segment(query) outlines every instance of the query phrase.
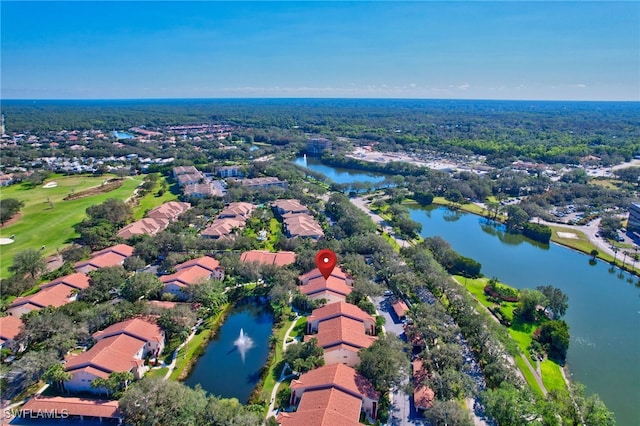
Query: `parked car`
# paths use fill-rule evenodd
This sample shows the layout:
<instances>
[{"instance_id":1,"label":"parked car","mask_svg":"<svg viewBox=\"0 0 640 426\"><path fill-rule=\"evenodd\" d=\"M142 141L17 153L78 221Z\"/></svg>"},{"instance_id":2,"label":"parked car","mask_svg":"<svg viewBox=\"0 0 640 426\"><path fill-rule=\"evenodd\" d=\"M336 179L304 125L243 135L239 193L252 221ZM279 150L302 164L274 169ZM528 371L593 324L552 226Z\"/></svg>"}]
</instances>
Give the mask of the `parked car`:
<instances>
[{"instance_id":1,"label":"parked car","mask_svg":"<svg viewBox=\"0 0 640 426\"><path fill-rule=\"evenodd\" d=\"M384 296L392 296L393 294L394 293L390 290L387 290L384 292Z\"/></svg>"}]
</instances>

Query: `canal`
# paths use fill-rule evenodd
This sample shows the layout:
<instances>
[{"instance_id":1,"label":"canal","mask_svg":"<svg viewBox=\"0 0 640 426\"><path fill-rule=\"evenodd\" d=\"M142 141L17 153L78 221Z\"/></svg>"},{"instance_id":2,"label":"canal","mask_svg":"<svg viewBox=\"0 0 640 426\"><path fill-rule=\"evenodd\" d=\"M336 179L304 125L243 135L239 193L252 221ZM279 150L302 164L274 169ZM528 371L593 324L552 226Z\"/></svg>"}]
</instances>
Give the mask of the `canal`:
<instances>
[{"instance_id":1,"label":"canal","mask_svg":"<svg viewBox=\"0 0 640 426\"><path fill-rule=\"evenodd\" d=\"M491 225L483 218L470 214L451 211L443 207L421 207L417 205L410 207L411 218L423 224L422 236L442 236L457 252L481 262L484 276L495 277L512 286L519 288L531 288L549 284L561 289L569 298L569 308L565 317L570 328L571 340L567 358L567 365L572 377L587 386L587 393L598 393L610 410L614 411L618 425L640 425L640 290L635 284L639 281L602 261L590 266L588 256L554 244L548 245L539 244L518 235L513 235ZM323 173L331 179L338 176L345 182L344 170L332 172L333 168L325 165L318 167L312 162L307 162L310 169ZM362 181L357 171L349 171L349 178Z\"/></svg>"},{"instance_id":2,"label":"canal","mask_svg":"<svg viewBox=\"0 0 640 426\"><path fill-rule=\"evenodd\" d=\"M260 371L267 359L269 352L269 338L272 332L273 316L266 306L255 303L246 303L235 307L231 310L224 323L208 344L204 353L198 360L184 383L192 388L199 384L206 392L225 398L237 398L241 403L246 404L251 394L260 380Z\"/></svg>"}]
</instances>

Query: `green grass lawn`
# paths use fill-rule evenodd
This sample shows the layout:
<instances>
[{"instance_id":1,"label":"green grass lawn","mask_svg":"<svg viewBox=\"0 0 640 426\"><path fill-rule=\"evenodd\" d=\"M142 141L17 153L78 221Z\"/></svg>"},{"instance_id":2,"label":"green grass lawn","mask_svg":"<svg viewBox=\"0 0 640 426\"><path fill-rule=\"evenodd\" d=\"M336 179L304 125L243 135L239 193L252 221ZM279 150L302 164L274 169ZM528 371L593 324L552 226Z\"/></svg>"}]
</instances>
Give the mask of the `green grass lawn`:
<instances>
[{"instance_id":1,"label":"green grass lawn","mask_svg":"<svg viewBox=\"0 0 640 426\"><path fill-rule=\"evenodd\" d=\"M69 241L77 236L72 226L86 218L86 207L101 203L110 198L126 199L132 195L134 190L142 182L142 177L138 176L125 179L121 187L110 192L68 201L62 200L66 195L89 188L99 186L110 176L57 176L47 179L45 183L54 181L58 183L58 187L45 189L41 186L31 189L26 189L21 185L13 185L2 189L1 198L14 198L24 201L25 205L20 212L21 216L17 222L0 230L0 236L5 237L15 235L15 242L9 245L1 246L1 255L0 276L5 278L9 275L8 268L14 255L20 251L30 248L40 249L44 244L43 255L47 256L55 253L57 249L63 248ZM53 205L52 209L49 200Z\"/></svg>"},{"instance_id":2,"label":"green grass lawn","mask_svg":"<svg viewBox=\"0 0 640 426\"><path fill-rule=\"evenodd\" d=\"M134 219L138 220L143 218L146 212L164 203L178 199L177 196L167 189L161 197L156 195L161 186L162 182L166 181L166 177L158 175L159 178L153 190L149 193L139 200L139 204L134 209Z\"/></svg>"},{"instance_id":3,"label":"green grass lawn","mask_svg":"<svg viewBox=\"0 0 640 426\"><path fill-rule=\"evenodd\" d=\"M451 201L447 200L443 197L434 197L433 204L440 205L449 207L453 205L459 210L471 213L482 216L486 216L486 210L479 206L475 204L471 203L464 203L466 204L457 203L453 204Z\"/></svg>"},{"instance_id":4,"label":"green grass lawn","mask_svg":"<svg viewBox=\"0 0 640 426\"><path fill-rule=\"evenodd\" d=\"M146 373L145 376L146 377L159 378L163 378L166 374L168 370L168 367L164 367L157 369L153 369Z\"/></svg>"},{"instance_id":5,"label":"green grass lawn","mask_svg":"<svg viewBox=\"0 0 640 426\"><path fill-rule=\"evenodd\" d=\"M283 358L282 344L285 338L286 332L291 325L293 321L289 320L287 321L283 321L278 329L277 334L278 340L276 344L274 356L270 359L269 369L262 387L262 394L269 398L277 380L276 377L279 377L281 370L276 371L277 368L283 368L280 364Z\"/></svg>"},{"instance_id":6,"label":"green grass lawn","mask_svg":"<svg viewBox=\"0 0 640 426\"><path fill-rule=\"evenodd\" d=\"M517 303L502 302L501 310L505 317L512 322L512 326L507 329L511 337L517 344L522 353L529 359L529 347L532 341L532 335L539 324L524 323L517 318L514 318L513 311L517 307ZM567 390L566 385L561 373L559 364L545 358L541 363L542 380L547 390ZM495 306L495 303L489 301L484 293L484 288L487 284L489 280L486 278L472 279L466 279L460 276L455 276L455 279L469 291L480 304L488 308ZM516 363L522 372L532 389L541 395L543 394L531 372L526 366L524 361L519 357L515 357ZM531 366L535 369L535 364L529 360Z\"/></svg>"},{"instance_id":7,"label":"green grass lawn","mask_svg":"<svg viewBox=\"0 0 640 426\"><path fill-rule=\"evenodd\" d=\"M196 356L202 352L208 343L211 333L212 333L218 330L225 318L227 313L231 306L229 302L218 314L211 318L205 320L200 330L186 346L182 348L178 354L176 361L176 365L170 377L170 380L177 380L188 366L190 368L195 360Z\"/></svg>"}]
</instances>

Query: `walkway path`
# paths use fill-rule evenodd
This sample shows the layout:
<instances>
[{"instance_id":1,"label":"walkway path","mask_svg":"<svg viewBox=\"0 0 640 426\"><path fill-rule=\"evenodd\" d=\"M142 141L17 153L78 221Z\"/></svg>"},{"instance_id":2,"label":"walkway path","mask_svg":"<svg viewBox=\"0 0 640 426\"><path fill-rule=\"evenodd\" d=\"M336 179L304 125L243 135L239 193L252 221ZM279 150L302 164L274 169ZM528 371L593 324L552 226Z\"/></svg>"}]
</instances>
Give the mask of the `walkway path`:
<instances>
[{"instance_id":1,"label":"walkway path","mask_svg":"<svg viewBox=\"0 0 640 426\"><path fill-rule=\"evenodd\" d=\"M285 363L280 375L279 379L274 386L271 395L269 409L268 407L266 418L268 418L272 416L276 416L277 412L275 410L275 400L280 384L287 379L295 376L295 374L291 373L285 376L285 372L287 369L291 369L288 363ZM282 344L283 354L289 344L293 343L293 341L288 343L287 342L290 334L296 325L300 315L296 313L296 316L291 325L286 332Z\"/></svg>"},{"instance_id":2,"label":"walkway path","mask_svg":"<svg viewBox=\"0 0 640 426\"><path fill-rule=\"evenodd\" d=\"M169 369L162 380L168 380L172 373L175 368L178 354L181 349L194 337L196 333L198 328L201 324L203 320L199 320L193 328L192 333L188 337L182 344L177 347L173 354L171 363L167 366ZM159 367L162 368L163 366Z\"/></svg>"},{"instance_id":3,"label":"walkway path","mask_svg":"<svg viewBox=\"0 0 640 426\"><path fill-rule=\"evenodd\" d=\"M545 386L544 385L541 376L538 371L536 371L530 363L526 356L525 355L521 353L520 355L523 360L534 377L536 381L544 396L546 397L548 393Z\"/></svg>"}]
</instances>

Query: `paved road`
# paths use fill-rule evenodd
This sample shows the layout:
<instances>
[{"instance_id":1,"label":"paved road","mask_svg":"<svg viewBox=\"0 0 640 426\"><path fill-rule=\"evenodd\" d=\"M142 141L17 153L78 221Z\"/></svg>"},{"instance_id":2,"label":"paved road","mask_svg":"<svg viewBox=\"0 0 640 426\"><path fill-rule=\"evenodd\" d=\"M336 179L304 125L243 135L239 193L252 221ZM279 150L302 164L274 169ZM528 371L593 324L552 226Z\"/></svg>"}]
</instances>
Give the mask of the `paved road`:
<instances>
[{"instance_id":1,"label":"paved road","mask_svg":"<svg viewBox=\"0 0 640 426\"><path fill-rule=\"evenodd\" d=\"M368 201L361 197L356 197L352 198L349 198L352 204L357 207L364 212L369 215L374 222L382 227L384 232L392 237L400 247L408 247L409 243L405 240L397 236L393 230L389 223L380 216L369 209L368 205Z\"/></svg>"}]
</instances>

